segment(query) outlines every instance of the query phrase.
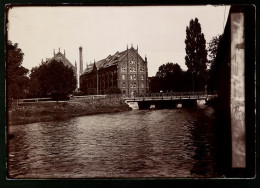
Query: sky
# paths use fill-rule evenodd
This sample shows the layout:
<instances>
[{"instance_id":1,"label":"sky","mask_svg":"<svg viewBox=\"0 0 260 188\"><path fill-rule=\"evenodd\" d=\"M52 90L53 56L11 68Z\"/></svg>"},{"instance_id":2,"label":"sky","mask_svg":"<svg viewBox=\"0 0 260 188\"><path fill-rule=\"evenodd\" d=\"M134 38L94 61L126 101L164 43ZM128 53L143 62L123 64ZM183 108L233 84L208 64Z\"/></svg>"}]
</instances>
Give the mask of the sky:
<instances>
[{"instance_id":1,"label":"sky","mask_svg":"<svg viewBox=\"0 0 260 188\"><path fill-rule=\"evenodd\" d=\"M58 51L65 52L67 58L74 66L75 60L79 66L79 47L82 46L83 50L83 67L85 68L87 63L103 59L110 55L126 50L127 46L136 48L138 44L139 53L143 58L147 55L148 67L148 76L154 76L158 70L159 66L168 62L178 63L183 70L187 70L185 63L185 48L186 28L189 24L190 20L197 17L202 28L207 43L215 36L223 33L230 6L220 6L216 7L209 5L206 6L115 6L89 7L85 6L73 7L13 7L8 13L8 39L14 43L18 43L24 54L24 60L22 65L30 70L32 67L39 66L42 60L53 57L53 49L57 53Z\"/></svg>"}]
</instances>

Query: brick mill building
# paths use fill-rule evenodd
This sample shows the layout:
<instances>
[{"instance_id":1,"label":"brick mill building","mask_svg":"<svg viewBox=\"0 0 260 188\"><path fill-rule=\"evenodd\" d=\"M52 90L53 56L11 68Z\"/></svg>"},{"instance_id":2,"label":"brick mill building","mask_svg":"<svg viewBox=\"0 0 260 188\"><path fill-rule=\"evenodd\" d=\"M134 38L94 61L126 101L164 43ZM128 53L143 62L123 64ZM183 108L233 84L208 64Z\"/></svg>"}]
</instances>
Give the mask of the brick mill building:
<instances>
[{"instance_id":1,"label":"brick mill building","mask_svg":"<svg viewBox=\"0 0 260 188\"><path fill-rule=\"evenodd\" d=\"M83 93L88 94L105 94L106 90L112 87L116 87L120 89L122 93L128 95L133 93L138 94L146 94L148 91L148 79L147 58L143 59L138 53L138 46L135 50L132 46L129 50L128 47L125 51L119 52L117 51L114 55L110 55L103 59L88 65L83 72L82 47L79 48L80 58L80 89Z\"/></svg>"}]
</instances>

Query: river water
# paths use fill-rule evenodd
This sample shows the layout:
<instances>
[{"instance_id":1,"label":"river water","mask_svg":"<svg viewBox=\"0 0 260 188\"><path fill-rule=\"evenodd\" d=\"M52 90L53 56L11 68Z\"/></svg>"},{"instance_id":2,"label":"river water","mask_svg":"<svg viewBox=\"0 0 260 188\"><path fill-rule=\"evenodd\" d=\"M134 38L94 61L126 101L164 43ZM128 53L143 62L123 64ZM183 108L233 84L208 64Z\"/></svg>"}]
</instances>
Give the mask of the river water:
<instances>
[{"instance_id":1,"label":"river water","mask_svg":"<svg viewBox=\"0 0 260 188\"><path fill-rule=\"evenodd\" d=\"M12 126L9 129L9 133L15 136L9 140L8 165L8 173L11 178L110 178L130 177L133 178L146 177L215 177L213 146L212 142L213 136L212 131L213 111L210 107L200 106L202 107L183 108L156 110L135 110L111 114L106 114L87 116L74 118L67 120Z\"/></svg>"}]
</instances>

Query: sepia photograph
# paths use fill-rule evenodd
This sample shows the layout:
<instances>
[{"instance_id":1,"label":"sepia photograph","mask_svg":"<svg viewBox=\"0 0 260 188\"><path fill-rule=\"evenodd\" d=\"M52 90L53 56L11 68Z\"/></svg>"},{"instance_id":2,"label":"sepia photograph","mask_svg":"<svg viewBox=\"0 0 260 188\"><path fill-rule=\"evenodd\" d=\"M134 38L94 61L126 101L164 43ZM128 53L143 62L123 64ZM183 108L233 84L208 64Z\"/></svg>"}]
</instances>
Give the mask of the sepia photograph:
<instances>
[{"instance_id":1,"label":"sepia photograph","mask_svg":"<svg viewBox=\"0 0 260 188\"><path fill-rule=\"evenodd\" d=\"M6 6L5 18L6 42L5 47L6 63L6 178L11 180L16 179L86 179L169 178L255 178L255 84L256 79L255 64L255 7L251 5L206 5L128 6L42 5L14 5L10 4Z\"/></svg>"}]
</instances>

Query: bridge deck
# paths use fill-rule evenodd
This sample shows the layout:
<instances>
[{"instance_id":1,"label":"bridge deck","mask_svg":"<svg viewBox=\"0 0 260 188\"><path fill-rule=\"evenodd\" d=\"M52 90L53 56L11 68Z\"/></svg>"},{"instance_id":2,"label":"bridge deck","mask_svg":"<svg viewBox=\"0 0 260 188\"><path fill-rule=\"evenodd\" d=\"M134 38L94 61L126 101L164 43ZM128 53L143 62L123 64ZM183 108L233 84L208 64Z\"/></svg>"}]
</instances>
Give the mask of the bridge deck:
<instances>
[{"instance_id":1,"label":"bridge deck","mask_svg":"<svg viewBox=\"0 0 260 188\"><path fill-rule=\"evenodd\" d=\"M127 97L123 99L127 102L131 102L148 101L160 101L165 100L165 101L169 100L167 101L176 100L205 100L211 96L209 95L194 95L190 96L191 95L187 96L157 96L147 97L149 96L141 97Z\"/></svg>"}]
</instances>

